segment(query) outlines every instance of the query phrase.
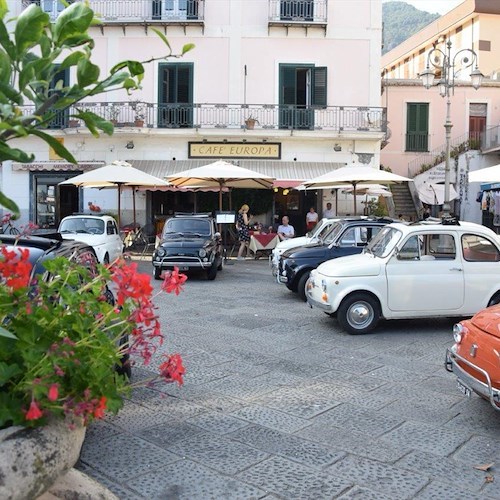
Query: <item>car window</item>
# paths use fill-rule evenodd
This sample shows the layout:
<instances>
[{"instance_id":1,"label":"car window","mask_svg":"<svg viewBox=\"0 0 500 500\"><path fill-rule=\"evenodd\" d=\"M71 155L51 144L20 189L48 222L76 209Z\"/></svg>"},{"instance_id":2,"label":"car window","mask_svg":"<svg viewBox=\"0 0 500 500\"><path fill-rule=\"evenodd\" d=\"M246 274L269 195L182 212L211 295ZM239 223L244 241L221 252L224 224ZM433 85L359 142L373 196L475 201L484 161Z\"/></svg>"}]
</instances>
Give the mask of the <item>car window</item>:
<instances>
[{"instance_id":1,"label":"car window","mask_svg":"<svg viewBox=\"0 0 500 500\"><path fill-rule=\"evenodd\" d=\"M365 251L374 255L378 257L385 257L389 255L392 251L402 236L402 232L395 228L386 226L381 228L377 235L371 240L367 246Z\"/></svg>"},{"instance_id":2,"label":"car window","mask_svg":"<svg viewBox=\"0 0 500 500\"><path fill-rule=\"evenodd\" d=\"M426 254L434 257L440 259L456 259L456 250L455 241L453 235L449 234L430 234L426 236Z\"/></svg>"},{"instance_id":3,"label":"car window","mask_svg":"<svg viewBox=\"0 0 500 500\"><path fill-rule=\"evenodd\" d=\"M463 234L461 240L463 257L466 261L477 262L482 262L493 261L498 262L500 259L500 255L496 246L489 240L483 236L471 234Z\"/></svg>"},{"instance_id":4,"label":"car window","mask_svg":"<svg viewBox=\"0 0 500 500\"><path fill-rule=\"evenodd\" d=\"M112 221L108 221L107 224L107 233L108 235L112 235L117 234L117 228L114 222Z\"/></svg>"},{"instance_id":5,"label":"car window","mask_svg":"<svg viewBox=\"0 0 500 500\"><path fill-rule=\"evenodd\" d=\"M336 223L329 227L329 229L328 233L324 235L323 239L324 243L328 245L334 242L343 227L343 225L339 223Z\"/></svg>"},{"instance_id":6,"label":"car window","mask_svg":"<svg viewBox=\"0 0 500 500\"><path fill-rule=\"evenodd\" d=\"M198 234L205 236L209 236L211 234L210 225L210 221L201 219L177 219L173 218L168 220L165 226L164 230L164 234L172 234L176 233L187 234L187 233Z\"/></svg>"},{"instance_id":7,"label":"car window","mask_svg":"<svg viewBox=\"0 0 500 500\"><path fill-rule=\"evenodd\" d=\"M398 260L416 260L420 259L421 253L423 246L423 235L413 235L404 243L397 255Z\"/></svg>"},{"instance_id":8,"label":"car window","mask_svg":"<svg viewBox=\"0 0 500 500\"><path fill-rule=\"evenodd\" d=\"M343 233L338 242L339 246L342 247L349 247L356 246L357 239L356 238L356 229L358 228L349 228Z\"/></svg>"}]
</instances>

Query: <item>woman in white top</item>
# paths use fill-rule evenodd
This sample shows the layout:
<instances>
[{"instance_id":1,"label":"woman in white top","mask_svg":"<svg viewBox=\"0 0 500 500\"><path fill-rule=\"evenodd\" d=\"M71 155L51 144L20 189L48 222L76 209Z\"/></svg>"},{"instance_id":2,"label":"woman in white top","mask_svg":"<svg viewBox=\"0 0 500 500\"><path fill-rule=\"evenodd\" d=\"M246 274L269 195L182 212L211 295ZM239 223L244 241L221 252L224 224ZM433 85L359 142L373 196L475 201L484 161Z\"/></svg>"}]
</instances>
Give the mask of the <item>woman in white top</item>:
<instances>
[{"instance_id":1,"label":"woman in white top","mask_svg":"<svg viewBox=\"0 0 500 500\"><path fill-rule=\"evenodd\" d=\"M306 223L307 231L308 231L312 230L317 223L318 221L318 214L315 212L314 207L311 207L309 211L306 215Z\"/></svg>"}]
</instances>

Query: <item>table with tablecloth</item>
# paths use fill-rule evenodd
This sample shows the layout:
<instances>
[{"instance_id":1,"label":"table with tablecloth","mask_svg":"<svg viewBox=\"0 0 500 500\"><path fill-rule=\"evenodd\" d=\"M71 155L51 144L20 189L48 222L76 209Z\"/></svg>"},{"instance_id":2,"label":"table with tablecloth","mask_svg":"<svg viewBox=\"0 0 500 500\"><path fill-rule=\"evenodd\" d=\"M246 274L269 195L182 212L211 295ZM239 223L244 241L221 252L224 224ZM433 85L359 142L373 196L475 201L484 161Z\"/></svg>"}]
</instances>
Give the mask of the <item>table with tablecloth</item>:
<instances>
[{"instance_id":1,"label":"table with tablecloth","mask_svg":"<svg viewBox=\"0 0 500 500\"><path fill-rule=\"evenodd\" d=\"M259 258L257 257L264 252L267 256L273 250L280 241L277 233L265 234L254 233L250 235L249 250L253 253L255 258Z\"/></svg>"}]
</instances>

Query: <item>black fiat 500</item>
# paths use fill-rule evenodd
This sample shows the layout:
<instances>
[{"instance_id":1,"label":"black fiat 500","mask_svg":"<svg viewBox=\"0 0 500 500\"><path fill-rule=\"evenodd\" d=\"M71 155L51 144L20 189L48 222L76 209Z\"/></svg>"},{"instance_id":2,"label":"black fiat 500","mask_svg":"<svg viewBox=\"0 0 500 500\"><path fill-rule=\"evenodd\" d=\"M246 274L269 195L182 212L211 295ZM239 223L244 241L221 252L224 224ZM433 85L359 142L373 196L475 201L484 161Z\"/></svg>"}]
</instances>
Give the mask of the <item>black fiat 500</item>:
<instances>
[{"instance_id":1,"label":"black fiat 500","mask_svg":"<svg viewBox=\"0 0 500 500\"><path fill-rule=\"evenodd\" d=\"M218 270L223 270L224 252L221 235L216 228L215 219L207 214L176 214L175 216L167 220L162 231L161 240L153 255L152 262L154 279L160 279L163 270L171 270L176 266L181 271L204 270L209 280L215 280Z\"/></svg>"},{"instance_id":2,"label":"black fiat 500","mask_svg":"<svg viewBox=\"0 0 500 500\"><path fill-rule=\"evenodd\" d=\"M360 253L367 244L380 230L383 226L395 221L389 218L376 218L359 217L342 219L334 223L330 231L323 239L315 243L291 249L283 253L280 260L278 274L278 282L286 284L289 290L298 293L302 300L306 301L305 286L310 272L325 261L339 257Z\"/></svg>"}]
</instances>

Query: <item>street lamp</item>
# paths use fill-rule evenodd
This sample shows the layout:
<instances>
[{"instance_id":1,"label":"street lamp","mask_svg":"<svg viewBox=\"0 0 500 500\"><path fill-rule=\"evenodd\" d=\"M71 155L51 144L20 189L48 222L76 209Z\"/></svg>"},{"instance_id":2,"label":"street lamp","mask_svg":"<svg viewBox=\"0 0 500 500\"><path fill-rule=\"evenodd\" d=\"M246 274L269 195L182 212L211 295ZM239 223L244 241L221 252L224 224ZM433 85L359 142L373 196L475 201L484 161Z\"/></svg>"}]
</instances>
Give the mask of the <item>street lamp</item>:
<instances>
[{"instance_id":1,"label":"street lamp","mask_svg":"<svg viewBox=\"0 0 500 500\"><path fill-rule=\"evenodd\" d=\"M450 212L450 150L451 132L452 124L450 115L451 103L450 97L454 94L455 79L460 71L473 66L475 63L475 69L471 71L470 76L472 85L476 90L480 87L483 76L479 70L477 64L477 55L475 51L471 49L461 49L451 57L452 42L449 39L444 50L437 48L437 42L433 44L433 48L428 55L426 69L420 74L424 87L428 89L433 86L436 75L431 67L441 70L440 78L437 83L441 97L447 97L446 108L446 120L444 125L446 133L445 140L446 145L445 158L445 181L443 213L446 217Z\"/></svg>"}]
</instances>

